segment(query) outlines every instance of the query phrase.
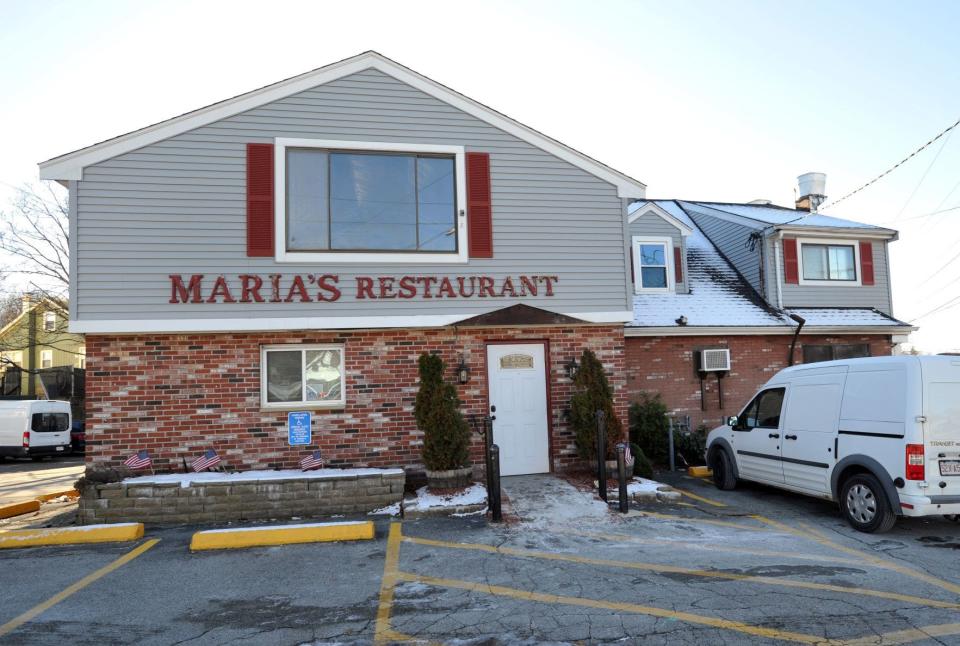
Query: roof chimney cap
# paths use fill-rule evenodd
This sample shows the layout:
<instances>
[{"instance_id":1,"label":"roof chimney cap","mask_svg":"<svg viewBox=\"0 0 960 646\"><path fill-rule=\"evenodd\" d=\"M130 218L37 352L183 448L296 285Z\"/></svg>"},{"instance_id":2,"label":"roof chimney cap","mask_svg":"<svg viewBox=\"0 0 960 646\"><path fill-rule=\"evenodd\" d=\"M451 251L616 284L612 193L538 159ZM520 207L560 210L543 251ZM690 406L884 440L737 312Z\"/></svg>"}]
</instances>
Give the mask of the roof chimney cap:
<instances>
[{"instance_id":1,"label":"roof chimney cap","mask_svg":"<svg viewBox=\"0 0 960 646\"><path fill-rule=\"evenodd\" d=\"M826 200L825 186L826 180L826 174L819 172L809 172L798 176L799 194L796 202L798 208L814 212L816 212L818 207Z\"/></svg>"}]
</instances>

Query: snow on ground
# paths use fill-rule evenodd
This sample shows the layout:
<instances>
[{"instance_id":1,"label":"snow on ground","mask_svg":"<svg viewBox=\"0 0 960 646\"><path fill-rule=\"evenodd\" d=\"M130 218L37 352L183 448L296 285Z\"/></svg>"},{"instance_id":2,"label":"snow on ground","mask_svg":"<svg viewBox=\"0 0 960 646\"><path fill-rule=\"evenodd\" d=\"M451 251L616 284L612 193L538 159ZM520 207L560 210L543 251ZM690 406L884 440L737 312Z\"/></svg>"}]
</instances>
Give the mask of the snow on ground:
<instances>
[{"instance_id":1,"label":"snow on ground","mask_svg":"<svg viewBox=\"0 0 960 646\"><path fill-rule=\"evenodd\" d=\"M511 476L502 478L502 488L509 500L515 514L525 522L542 527L575 525L581 523L590 525L609 517L608 505L598 498L594 491L582 491L569 482L553 475L538 475Z\"/></svg>"},{"instance_id":2,"label":"snow on ground","mask_svg":"<svg viewBox=\"0 0 960 646\"><path fill-rule=\"evenodd\" d=\"M410 509L422 510L440 508L453 508L485 504L487 500L487 491L484 485L479 483L475 483L469 487L461 491L449 494L435 494L430 492L427 487L422 487L416 491L416 501L405 505Z\"/></svg>"},{"instance_id":3,"label":"snow on ground","mask_svg":"<svg viewBox=\"0 0 960 646\"><path fill-rule=\"evenodd\" d=\"M352 476L385 475L399 475L404 473L402 469L355 468L357 469L321 469L312 471L290 470L257 470L227 473L221 472L183 473L163 474L128 478L123 481L125 485L163 484L179 483L184 489L192 484L243 483L248 482L311 479L334 479Z\"/></svg>"},{"instance_id":4,"label":"snow on ground","mask_svg":"<svg viewBox=\"0 0 960 646\"><path fill-rule=\"evenodd\" d=\"M668 485L652 480L649 480L641 477L637 477L627 483L627 489L628 495L641 494L656 494L660 489L660 487L665 487L669 488Z\"/></svg>"},{"instance_id":5,"label":"snow on ground","mask_svg":"<svg viewBox=\"0 0 960 646\"><path fill-rule=\"evenodd\" d=\"M399 502L368 512L367 516L368 515L372 516L375 515L380 515L399 516L401 511L401 505Z\"/></svg>"}]
</instances>

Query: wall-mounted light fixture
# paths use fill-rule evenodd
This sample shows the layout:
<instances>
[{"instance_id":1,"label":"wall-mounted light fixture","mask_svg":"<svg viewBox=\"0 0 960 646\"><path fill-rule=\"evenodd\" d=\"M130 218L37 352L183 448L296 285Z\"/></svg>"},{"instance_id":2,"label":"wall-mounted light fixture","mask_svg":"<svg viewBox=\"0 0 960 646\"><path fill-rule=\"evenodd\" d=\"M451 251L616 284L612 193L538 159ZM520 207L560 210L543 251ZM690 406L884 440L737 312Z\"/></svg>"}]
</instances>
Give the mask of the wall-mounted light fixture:
<instances>
[{"instance_id":1,"label":"wall-mounted light fixture","mask_svg":"<svg viewBox=\"0 0 960 646\"><path fill-rule=\"evenodd\" d=\"M573 380L576 376L579 370L580 366L575 357L571 357L571 358L565 365L567 376L569 379Z\"/></svg>"},{"instance_id":2,"label":"wall-mounted light fixture","mask_svg":"<svg viewBox=\"0 0 960 646\"><path fill-rule=\"evenodd\" d=\"M457 367L457 380L459 384L466 384L469 382L469 378L470 372L463 355L461 353L459 363Z\"/></svg>"}]
</instances>

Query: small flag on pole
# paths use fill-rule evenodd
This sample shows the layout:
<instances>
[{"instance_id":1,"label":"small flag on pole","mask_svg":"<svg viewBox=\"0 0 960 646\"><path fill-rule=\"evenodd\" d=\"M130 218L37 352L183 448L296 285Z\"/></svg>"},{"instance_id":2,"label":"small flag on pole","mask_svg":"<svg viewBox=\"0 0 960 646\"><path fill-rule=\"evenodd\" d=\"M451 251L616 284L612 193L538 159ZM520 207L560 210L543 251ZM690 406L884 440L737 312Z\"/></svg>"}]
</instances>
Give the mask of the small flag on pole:
<instances>
[{"instance_id":1,"label":"small flag on pole","mask_svg":"<svg viewBox=\"0 0 960 646\"><path fill-rule=\"evenodd\" d=\"M132 469L142 469L152 467L152 461L147 450L141 450L126 459L123 464Z\"/></svg>"},{"instance_id":2,"label":"small flag on pole","mask_svg":"<svg viewBox=\"0 0 960 646\"><path fill-rule=\"evenodd\" d=\"M635 462L631 452L629 443L627 443L625 447L625 463L629 464Z\"/></svg>"},{"instance_id":3,"label":"small flag on pole","mask_svg":"<svg viewBox=\"0 0 960 646\"><path fill-rule=\"evenodd\" d=\"M315 450L300 460L300 466L303 471L307 471L322 468L324 461L321 455L321 450Z\"/></svg>"},{"instance_id":4,"label":"small flag on pole","mask_svg":"<svg viewBox=\"0 0 960 646\"><path fill-rule=\"evenodd\" d=\"M205 453L192 461L191 466L193 472L199 472L207 470L219 464L221 459L213 449L208 449Z\"/></svg>"}]
</instances>

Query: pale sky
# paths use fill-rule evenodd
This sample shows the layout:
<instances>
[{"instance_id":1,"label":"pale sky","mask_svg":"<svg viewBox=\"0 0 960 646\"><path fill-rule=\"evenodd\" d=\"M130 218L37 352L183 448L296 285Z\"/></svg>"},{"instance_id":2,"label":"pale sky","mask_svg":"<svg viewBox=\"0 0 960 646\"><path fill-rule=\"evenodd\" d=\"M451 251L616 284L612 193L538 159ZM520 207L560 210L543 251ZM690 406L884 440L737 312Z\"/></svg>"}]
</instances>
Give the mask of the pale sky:
<instances>
[{"instance_id":1,"label":"pale sky","mask_svg":"<svg viewBox=\"0 0 960 646\"><path fill-rule=\"evenodd\" d=\"M37 162L370 49L375 50L647 183L649 197L736 201L764 198L792 206L796 176L807 171L827 172L827 194L835 200L880 173L960 118L959 2L941 2L619 2L321 2L165 1L161 2L29 2L0 0L0 203L6 208L10 187L35 179ZM895 316L921 326L911 342L925 352L960 349L960 207L931 216L931 212L960 206L960 134L952 133L870 188L824 213L899 229L901 239L891 245Z\"/></svg>"}]
</instances>

